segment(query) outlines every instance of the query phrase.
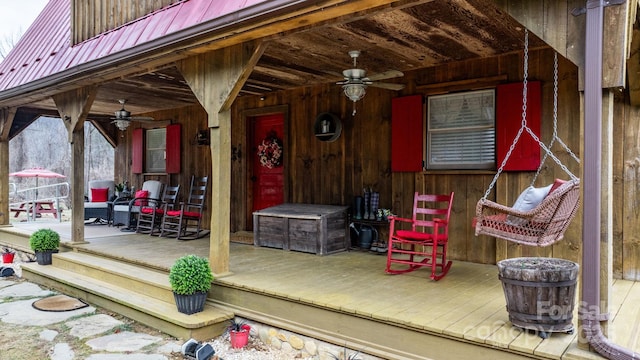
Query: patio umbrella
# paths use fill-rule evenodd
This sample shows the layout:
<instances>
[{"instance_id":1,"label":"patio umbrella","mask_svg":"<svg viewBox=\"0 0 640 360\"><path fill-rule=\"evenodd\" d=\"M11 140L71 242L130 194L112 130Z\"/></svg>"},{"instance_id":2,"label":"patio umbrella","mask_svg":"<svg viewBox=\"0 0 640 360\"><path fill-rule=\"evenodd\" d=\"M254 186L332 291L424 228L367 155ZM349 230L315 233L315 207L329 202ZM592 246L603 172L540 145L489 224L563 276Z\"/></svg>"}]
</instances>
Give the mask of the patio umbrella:
<instances>
[{"instance_id":1,"label":"patio umbrella","mask_svg":"<svg viewBox=\"0 0 640 360\"><path fill-rule=\"evenodd\" d=\"M26 169L16 172L9 174L9 176L20 177L28 177L36 179L36 200L38 195L38 178L65 178L66 176L49 170L42 168L36 167L34 168Z\"/></svg>"}]
</instances>

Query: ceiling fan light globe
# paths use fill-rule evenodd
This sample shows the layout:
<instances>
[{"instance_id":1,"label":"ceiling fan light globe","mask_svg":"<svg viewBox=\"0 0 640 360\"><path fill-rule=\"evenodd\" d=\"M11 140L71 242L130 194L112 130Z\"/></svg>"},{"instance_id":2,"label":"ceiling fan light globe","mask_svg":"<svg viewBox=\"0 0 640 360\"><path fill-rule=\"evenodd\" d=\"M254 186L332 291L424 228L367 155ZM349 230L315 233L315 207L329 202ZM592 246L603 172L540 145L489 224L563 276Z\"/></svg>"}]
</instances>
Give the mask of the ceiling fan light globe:
<instances>
[{"instance_id":1,"label":"ceiling fan light globe","mask_svg":"<svg viewBox=\"0 0 640 360\"><path fill-rule=\"evenodd\" d=\"M113 122L119 130L124 131L127 129L130 123L130 121L128 120L119 119L114 121Z\"/></svg>"},{"instance_id":2,"label":"ceiling fan light globe","mask_svg":"<svg viewBox=\"0 0 640 360\"><path fill-rule=\"evenodd\" d=\"M344 93L348 98L354 102L355 102L361 99L365 96L366 92L366 85L359 83L349 83L351 84L347 84L343 85L343 89Z\"/></svg>"}]
</instances>

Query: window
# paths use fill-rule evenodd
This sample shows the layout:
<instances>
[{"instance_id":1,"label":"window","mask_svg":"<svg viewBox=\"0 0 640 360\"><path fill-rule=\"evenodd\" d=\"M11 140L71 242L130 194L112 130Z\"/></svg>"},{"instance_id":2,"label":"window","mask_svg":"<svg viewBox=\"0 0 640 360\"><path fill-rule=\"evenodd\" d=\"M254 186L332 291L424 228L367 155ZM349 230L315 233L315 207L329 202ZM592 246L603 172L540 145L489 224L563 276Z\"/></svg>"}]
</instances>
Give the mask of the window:
<instances>
[{"instance_id":1,"label":"window","mask_svg":"<svg viewBox=\"0 0 640 360\"><path fill-rule=\"evenodd\" d=\"M482 90L462 93L430 96L427 101L427 130L426 163L427 169L495 169L496 155L495 101L495 90Z\"/></svg>"},{"instance_id":2,"label":"window","mask_svg":"<svg viewBox=\"0 0 640 360\"><path fill-rule=\"evenodd\" d=\"M163 173L166 169L166 128L160 128L156 129L152 129L146 130L145 166L146 167L145 171L149 173Z\"/></svg>"},{"instance_id":3,"label":"window","mask_svg":"<svg viewBox=\"0 0 640 360\"><path fill-rule=\"evenodd\" d=\"M162 128L146 130L142 128L137 128L133 130L131 148L132 152L131 157L132 161L131 168L132 173L136 174L140 174L144 172L155 173L160 173L165 172L169 174L180 173L181 165L181 124L169 124L166 128Z\"/></svg>"}]
</instances>

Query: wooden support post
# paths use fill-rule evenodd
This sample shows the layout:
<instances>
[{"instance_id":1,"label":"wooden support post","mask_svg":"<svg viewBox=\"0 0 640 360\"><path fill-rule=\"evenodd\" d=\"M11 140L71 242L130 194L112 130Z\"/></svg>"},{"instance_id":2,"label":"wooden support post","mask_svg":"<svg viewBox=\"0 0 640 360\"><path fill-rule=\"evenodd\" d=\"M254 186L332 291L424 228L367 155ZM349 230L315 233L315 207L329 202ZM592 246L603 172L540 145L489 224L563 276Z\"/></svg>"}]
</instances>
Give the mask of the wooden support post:
<instances>
[{"instance_id":1,"label":"wooden support post","mask_svg":"<svg viewBox=\"0 0 640 360\"><path fill-rule=\"evenodd\" d=\"M80 243L85 242L84 235L84 122L95 99L96 93L96 87L87 87L52 96L54 101L67 129L72 151L71 198L72 208L72 232L71 241L74 243Z\"/></svg>"},{"instance_id":2,"label":"wooden support post","mask_svg":"<svg viewBox=\"0 0 640 360\"><path fill-rule=\"evenodd\" d=\"M9 190L10 192L9 183L9 134L16 112L16 108L4 108L0 110L0 174L4 174L0 178L0 225L9 225Z\"/></svg>"},{"instance_id":3,"label":"wooden support post","mask_svg":"<svg viewBox=\"0 0 640 360\"><path fill-rule=\"evenodd\" d=\"M9 141L4 139L0 139L0 173L4 175L0 179L0 225L9 225L9 215L10 217L9 208L9 193L11 189L9 187Z\"/></svg>"},{"instance_id":4,"label":"wooden support post","mask_svg":"<svg viewBox=\"0 0 640 360\"><path fill-rule=\"evenodd\" d=\"M211 190L211 199L210 248L209 259L213 273L217 276L229 273L230 210L231 178L231 122L230 107L253 68L264 51L264 46L260 43L246 43L195 56L179 62L177 67L208 114L208 124L210 128L210 145L212 157Z\"/></svg>"}]
</instances>

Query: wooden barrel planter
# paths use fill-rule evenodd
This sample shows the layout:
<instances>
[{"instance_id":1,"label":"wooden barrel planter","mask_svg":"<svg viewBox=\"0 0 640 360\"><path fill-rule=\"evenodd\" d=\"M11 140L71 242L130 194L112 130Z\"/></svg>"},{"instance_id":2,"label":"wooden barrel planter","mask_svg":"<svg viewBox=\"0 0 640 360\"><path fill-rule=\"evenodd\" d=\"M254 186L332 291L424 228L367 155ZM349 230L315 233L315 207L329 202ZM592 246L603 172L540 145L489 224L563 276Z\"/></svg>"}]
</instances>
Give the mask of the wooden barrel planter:
<instances>
[{"instance_id":1,"label":"wooden barrel planter","mask_svg":"<svg viewBox=\"0 0 640 360\"><path fill-rule=\"evenodd\" d=\"M579 264L567 260L541 257L524 257L503 260L498 262L499 275L504 291L509 319L514 326L539 332L540 337L546 338L549 332L561 332L572 333L574 328L572 323L575 300L576 286L579 269Z\"/></svg>"}]
</instances>

